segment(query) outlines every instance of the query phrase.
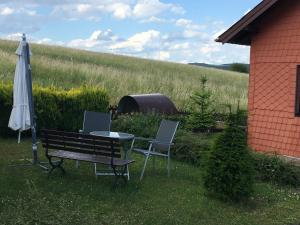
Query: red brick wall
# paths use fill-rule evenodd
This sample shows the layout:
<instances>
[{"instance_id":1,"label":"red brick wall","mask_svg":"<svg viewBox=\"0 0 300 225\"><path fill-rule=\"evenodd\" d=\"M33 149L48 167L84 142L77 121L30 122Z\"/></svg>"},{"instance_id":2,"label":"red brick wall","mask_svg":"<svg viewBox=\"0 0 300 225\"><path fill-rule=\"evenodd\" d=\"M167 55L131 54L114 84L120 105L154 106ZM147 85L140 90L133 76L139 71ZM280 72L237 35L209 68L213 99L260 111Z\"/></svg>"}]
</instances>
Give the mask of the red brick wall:
<instances>
[{"instance_id":1,"label":"red brick wall","mask_svg":"<svg viewBox=\"0 0 300 225\"><path fill-rule=\"evenodd\" d=\"M257 34L252 38L250 63L249 96L248 108L249 112L248 127L248 143L254 149L260 151L274 151L280 154L285 155L300 157L300 117L295 117L295 100L296 78L296 71L297 65L300 65L300 1L288 0L284 0L282 4L272 10L259 24L259 29Z\"/></svg>"}]
</instances>

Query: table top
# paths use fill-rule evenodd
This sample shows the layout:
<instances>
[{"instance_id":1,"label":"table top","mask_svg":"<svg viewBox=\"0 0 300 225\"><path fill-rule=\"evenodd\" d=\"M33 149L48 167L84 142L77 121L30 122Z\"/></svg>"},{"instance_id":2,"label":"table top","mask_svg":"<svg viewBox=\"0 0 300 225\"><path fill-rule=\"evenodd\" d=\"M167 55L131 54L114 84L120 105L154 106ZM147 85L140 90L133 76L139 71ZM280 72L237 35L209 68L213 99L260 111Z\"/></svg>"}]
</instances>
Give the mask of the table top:
<instances>
[{"instance_id":1,"label":"table top","mask_svg":"<svg viewBox=\"0 0 300 225\"><path fill-rule=\"evenodd\" d=\"M120 140L129 140L134 139L134 135L132 134L120 132L101 131L94 131L89 133L92 135L104 137L115 138L118 138Z\"/></svg>"}]
</instances>

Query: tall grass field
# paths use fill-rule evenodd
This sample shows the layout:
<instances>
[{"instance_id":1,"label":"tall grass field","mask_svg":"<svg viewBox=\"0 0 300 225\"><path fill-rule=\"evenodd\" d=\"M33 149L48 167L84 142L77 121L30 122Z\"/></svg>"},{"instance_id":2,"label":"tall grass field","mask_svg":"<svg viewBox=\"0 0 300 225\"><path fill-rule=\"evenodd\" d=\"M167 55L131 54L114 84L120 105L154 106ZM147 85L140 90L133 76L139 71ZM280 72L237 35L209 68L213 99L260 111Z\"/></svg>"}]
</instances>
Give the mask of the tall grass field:
<instances>
[{"instance_id":1,"label":"tall grass field","mask_svg":"<svg viewBox=\"0 0 300 225\"><path fill-rule=\"evenodd\" d=\"M226 104L237 105L239 101L240 107L246 109L247 105L247 96L248 76L244 74L234 72L168 62L164 62L110 54L92 52L60 47L31 44L32 57L31 58L33 78L34 83L44 86L54 86L67 89L84 85L90 85L105 88L108 92L111 104L117 104L122 96L130 94L159 93L167 95L175 104L181 110L186 110L190 102L190 96L199 89L201 77L205 75L208 79L208 87L213 91L217 108L222 110ZM0 80L6 82L12 82L14 74L17 57L15 52L19 42L0 40Z\"/></svg>"}]
</instances>

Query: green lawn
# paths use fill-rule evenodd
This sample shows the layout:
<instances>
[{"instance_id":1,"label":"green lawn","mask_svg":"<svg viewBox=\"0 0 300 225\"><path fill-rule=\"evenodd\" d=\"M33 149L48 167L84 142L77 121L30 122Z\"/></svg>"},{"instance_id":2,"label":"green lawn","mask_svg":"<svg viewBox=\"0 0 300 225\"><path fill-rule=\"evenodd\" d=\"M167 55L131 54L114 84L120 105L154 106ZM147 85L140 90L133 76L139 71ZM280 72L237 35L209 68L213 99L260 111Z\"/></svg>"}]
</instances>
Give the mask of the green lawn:
<instances>
[{"instance_id":1,"label":"green lawn","mask_svg":"<svg viewBox=\"0 0 300 225\"><path fill-rule=\"evenodd\" d=\"M111 190L112 177L100 177L95 180L91 165L83 163L80 169L76 169L73 162L67 162L66 166L67 174L62 178L59 173L54 173L50 180L38 167L10 167L11 163L18 163L18 159L30 156L30 140L25 140L21 144L17 144L15 139L0 139L0 224L49 224L53 225L70 224L127 224L131 225L140 224L161 224L165 225L184 224L191 224L216 225L220 224L237 225L249 224L258 225L276 224L293 225L300 224L300 190L278 187L263 183L255 183L255 195L249 202L240 204L224 203L206 196L201 179L201 170L186 164L172 162L172 174L170 178L166 177L163 161L160 161L155 175L152 172L150 164L144 180L141 184L138 179L142 164L141 158L134 156L137 161L131 168L132 178L126 187L119 187L116 191Z\"/></svg>"}]
</instances>

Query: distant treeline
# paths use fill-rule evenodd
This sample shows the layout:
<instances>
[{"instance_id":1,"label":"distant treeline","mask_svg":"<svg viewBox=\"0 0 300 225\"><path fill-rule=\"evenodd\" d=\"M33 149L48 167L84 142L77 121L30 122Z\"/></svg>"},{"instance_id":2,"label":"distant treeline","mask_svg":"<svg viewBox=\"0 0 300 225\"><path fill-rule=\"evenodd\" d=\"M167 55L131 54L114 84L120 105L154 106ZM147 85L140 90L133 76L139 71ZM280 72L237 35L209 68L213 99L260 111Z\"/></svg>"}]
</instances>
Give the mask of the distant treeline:
<instances>
[{"instance_id":1,"label":"distant treeline","mask_svg":"<svg viewBox=\"0 0 300 225\"><path fill-rule=\"evenodd\" d=\"M193 65L205 67L221 69L244 73L249 73L249 64L240 63L224 64L218 65L202 63L189 63L189 65Z\"/></svg>"}]
</instances>

